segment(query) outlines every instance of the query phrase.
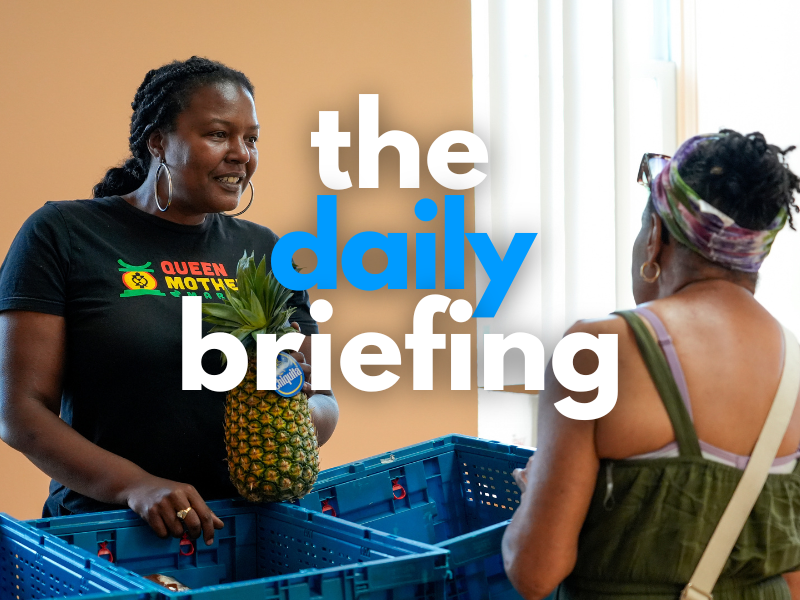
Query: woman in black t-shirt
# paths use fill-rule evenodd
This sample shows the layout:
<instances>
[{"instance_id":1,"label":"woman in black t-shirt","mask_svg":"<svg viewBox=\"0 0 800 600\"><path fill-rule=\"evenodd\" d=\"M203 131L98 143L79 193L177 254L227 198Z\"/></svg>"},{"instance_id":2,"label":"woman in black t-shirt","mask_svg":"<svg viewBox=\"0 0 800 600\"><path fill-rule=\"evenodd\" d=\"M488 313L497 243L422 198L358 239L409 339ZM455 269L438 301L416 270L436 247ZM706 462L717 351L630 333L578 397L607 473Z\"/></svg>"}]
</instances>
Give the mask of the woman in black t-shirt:
<instances>
[{"instance_id":1,"label":"woman in black t-shirt","mask_svg":"<svg viewBox=\"0 0 800 600\"><path fill-rule=\"evenodd\" d=\"M222 428L224 392L181 390L181 296L194 294L218 301L244 249L269 257L278 237L267 228L222 214L241 211L237 206L257 167L259 129L250 81L240 72L209 60L196 57L149 71L134 98L129 143L132 155L121 167L111 169L94 188L95 200L48 203L28 220L14 241L0 271L0 427L0 437L53 478L45 516L130 506L162 537L184 535L184 522L193 539L202 535L209 545L221 523L202 500L236 495L227 478ZM332 393L316 391L309 401L320 445L331 436L338 418L338 407ZM291 300L299 328L306 335L317 332L305 292L296 292ZM310 338L296 355L310 373ZM147 278L147 285L131 291L125 281L132 276ZM214 357L205 356L203 368L212 373Z\"/></svg>"}]
</instances>

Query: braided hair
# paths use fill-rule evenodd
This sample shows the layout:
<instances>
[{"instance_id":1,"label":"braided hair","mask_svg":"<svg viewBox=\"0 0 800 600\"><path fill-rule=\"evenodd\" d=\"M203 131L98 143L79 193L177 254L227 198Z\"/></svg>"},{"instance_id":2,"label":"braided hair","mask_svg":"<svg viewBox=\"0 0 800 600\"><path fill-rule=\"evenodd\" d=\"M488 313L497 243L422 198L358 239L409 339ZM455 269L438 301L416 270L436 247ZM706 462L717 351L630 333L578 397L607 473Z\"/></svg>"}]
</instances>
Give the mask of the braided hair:
<instances>
[{"instance_id":1,"label":"braided hair","mask_svg":"<svg viewBox=\"0 0 800 600\"><path fill-rule=\"evenodd\" d=\"M133 112L130 125L129 147L132 155L120 166L109 169L102 180L93 187L94 198L126 194L139 188L146 179L152 157L148 149L147 143L151 132L158 130L166 133L174 130L177 116L188 107L193 93L200 87L222 82L230 82L240 85L254 97L254 87L245 75L220 63L204 58L194 56L185 61L175 61L148 72L138 89L131 105Z\"/></svg>"},{"instance_id":2,"label":"braided hair","mask_svg":"<svg viewBox=\"0 0 800 600\"><path fill-rule=\"evenodd\" d=\"M680 173L686 183L703 199L729 216L740 226L754 230L762 230L768 227L783 207L788 211L788 223L794 230L792 212L800 211L794 200L794 193L800 192L800 178L790 170L785 161L785 155L796 148L791 146L783 150L777 146L767 143L762 133L756 132L744 135L732 130L724 129L719 132L724 135L700 145L686 160L680 169Z\"/></svg>"}]
</instances>

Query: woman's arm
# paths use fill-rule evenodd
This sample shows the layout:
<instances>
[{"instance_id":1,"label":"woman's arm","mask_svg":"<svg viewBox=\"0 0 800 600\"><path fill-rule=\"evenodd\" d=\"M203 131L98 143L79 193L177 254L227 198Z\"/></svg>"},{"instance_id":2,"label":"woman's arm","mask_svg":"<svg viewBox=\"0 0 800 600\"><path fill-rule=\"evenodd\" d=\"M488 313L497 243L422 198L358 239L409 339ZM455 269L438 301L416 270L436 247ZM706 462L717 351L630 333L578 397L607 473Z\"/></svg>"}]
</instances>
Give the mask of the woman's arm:
<instances>
[{"instance_id":1,"label":"woman's arm","mask_svg":"<svg viewBox=\"0 0 800 600\"><path fill-rule=\"evenodd\" d=\"M131 462L99 447L82 436L59 418L65 347L65 322L62 317L26 311L7 311L0 314L0 439L24 454L45 473L67 487L87 496L106 503L127 505L139 514L162 537L183 535L183 526L176 516L177 511L192 506L193 511L184 519L190 533L195 539L202 533L207 543L213 543L214 529L222 528L222 523L208 508L192 486L152 476Z\"/></svg>"},{"instance_id":2,"label":"woman's arm","mask_svg":"<svg viewBox=\"0 0 800 600\"><path fill-rule=\"evenodd\" d=\"M517 509L505 533L502 544L503 559L507 575L517 590L528 600L544 598L573 570L577 556L578 536L586 516L595 487L599 463L595 447L594 421L578 421L562 416L553 405L569 395L577 401L590 401L597 392L575 393L563 388L554 376L551 364L547 366L545 388L539 395L537 438L538 451L529 461L524 472L516 472L515 477L524 489ZM585 351L577 355L574 363L577 372L593 373L597 358ZM577 323L566 334L582 331L593 333L583 323Z\"/></svg>"},{"instance_id":3,"label":"woman's arm","mask_svg":"<svg viewBox=\"0 0 800 600\"><path fill-rule=\"evenodd\" d=\"M800 571L796 571L794 572L784 573L783 576L786 581L790 591L792 600L800 600Z\"/></svg>"}]
</instances>

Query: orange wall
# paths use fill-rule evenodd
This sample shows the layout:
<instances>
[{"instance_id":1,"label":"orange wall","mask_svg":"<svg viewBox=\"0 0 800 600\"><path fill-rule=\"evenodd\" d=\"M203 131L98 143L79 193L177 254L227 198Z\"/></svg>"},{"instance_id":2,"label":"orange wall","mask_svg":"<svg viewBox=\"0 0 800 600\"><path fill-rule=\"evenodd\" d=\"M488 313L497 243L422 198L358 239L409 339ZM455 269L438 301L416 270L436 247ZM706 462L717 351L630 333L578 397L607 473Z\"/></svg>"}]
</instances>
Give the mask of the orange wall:
<instances>
[{"instance_id":1,"label":"orange wall","mask_svg":"<svg viewBox=\"0 0 800 600\"><path fill-rule=\"evenodd\" d=\"M85 198L107 168L126 157L130 102L147 69L195 54L219 60L245 72L255 84L257 109L262 127L260 167L253 180L259 192L247 217L282 234L295 230L315 231L315 201L317 193L331 193L318 178L316 149L310 146L310 132L317 130L318 110L340 110L340 129L351 131L352 148L341 150L342 164L357 185L358 93L380 93L380 130L401 129L417 137L421 152L421 189L399 189L397 152L390 148L381 154L381 189L339 191L340 252L344 242L359 231L409 232L409 266L413 270L413 232L438 231L441 259L444 189L429 176L424 156L435 137L452 129L472 130L470 2L340 0L336 2L310 0L300 3L261 0L236 3L140 0L134 3L81 0L64 3L38 0L2 5L3 34L0 38L0 81L4 87L0 118L4 140L0 147L4 194L0 222L0 255L4 255L22 221L46 200ZM403 366L393 369L402 379L386 392L372 394L358 391L343 381L337 359L344 344L360 332L375 331L391 335L402 349L416 303L426 294L415 290L363 292L348 285L341 274L339 290L311 291L312 300L323 296L333 304L334 316L322 329L333 336L334 386L341 408L340 424L333 439L322 450L323 469L451 432L477 434L477 391L450 392L448 351L436 351L434 392L412 391L410 352L403 351ZM38 517L46 492L47 478L19 454L0 442L0 510L21 519ZM466 290L444 291L441 271L438 292L475 302L473 255L467 251ZM425 196L440 204L439 218L423 225L413 216L414 203ZM442 314L435 319L435 332L474 333L473 323L457 324ZM467 192L467 230L472 229L473 197ZM382 260L367 256L378 268Z\"/></svg>"}]
</instances>

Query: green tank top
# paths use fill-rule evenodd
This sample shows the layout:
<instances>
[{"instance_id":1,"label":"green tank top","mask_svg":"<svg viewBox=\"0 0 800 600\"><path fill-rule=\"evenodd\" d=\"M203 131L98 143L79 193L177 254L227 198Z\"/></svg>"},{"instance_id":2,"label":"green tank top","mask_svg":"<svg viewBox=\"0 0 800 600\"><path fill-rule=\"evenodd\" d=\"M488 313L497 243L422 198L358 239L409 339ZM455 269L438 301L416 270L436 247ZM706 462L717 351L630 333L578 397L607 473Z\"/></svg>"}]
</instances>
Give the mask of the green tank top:
<instances>
[{"instance_id":1,"label":"green tank top","mask_svg":"<svg viewBox=\"0 0 800 600\"><path fill-rule=\"evenodd\" d=\"M574 570L555 592L557 600L610 599L640 600L677 598L692 574L742 474L740 469L703 458L693 424L661 349L639 316L627 311L619 313L633 330L639 349L669 415L679 448L679 457L629 460L602 460L596 486L579 540L577 561ZM800 461L792 473L770 475L713 591L714 600L790 599L789 589L780 574L800 569L800 466Z\"/></svg>"}]
</instances>

